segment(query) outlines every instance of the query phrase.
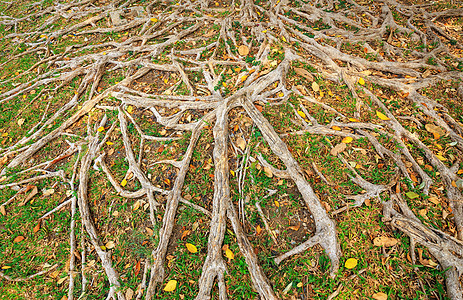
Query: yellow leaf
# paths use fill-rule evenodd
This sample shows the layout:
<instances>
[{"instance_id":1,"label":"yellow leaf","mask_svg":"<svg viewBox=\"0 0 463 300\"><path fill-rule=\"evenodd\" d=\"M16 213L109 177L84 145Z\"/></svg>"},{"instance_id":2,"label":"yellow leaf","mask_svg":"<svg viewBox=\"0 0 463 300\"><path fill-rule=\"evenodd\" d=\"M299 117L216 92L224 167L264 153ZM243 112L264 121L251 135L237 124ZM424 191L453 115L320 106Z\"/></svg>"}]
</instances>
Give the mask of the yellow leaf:
<instances>
[{"instance_id":1,"label":"yellow leaf","mask_svg":"<svg viewBox=\"0 0 463 300\"><path fill-rule=\"evenodd\" d=\"M328 94L330 96L334 96L334 95L329 89Z\"/></svg>"},{"instance_id":2,"label":"yellow leaf","mask_svg":"<svg viewBox=\"0 0 463 300\"><path fill-rule=\"evenodd\" d=\"M185 245L187 249L190 253L196 253L198 251L196 246L192 244L188 243L185 244L187 245Z\"/></svg>"},{"instance_id":3,"label":"yellow leaf","mask_svg":"<svg viewBox=\"0 0 463 300\"><path fill-rule=\"evenodd\" d=\"M164 288L164 291L170 292L175 290L177 285L177 281L175 280L170 280L166 285Z\"/></svg>"},{"instance_id":4,"label":"yellow leaf","mask_svg":"<svg viewBox=\"0 0 463 300\"><path fill-rule=\"evenodd\" d=\"M158 19L156 18L151 18L150 21L153 22L158 22Z\"/></svg>"},{"instance_id":5,"label":"yellow leaf","mask_svg":"<svg viewBox=\"0 0 463 300\"><path fill-rule=\"evenodd\" d=\"M284 36L283 35L282 39L285 43L286 41L286 40Z\"/></svg>"},{"instance_id":6,"label":"yellow leaf","mask_svg":"<svg viewBox=\"0 0 463 300\"><path fill-rule=\"evenodd\" d=\"M284 95L283 91L282 93L281 91L278 95L278 97L283 97Z\"/></svg>"},{"instance_id":7,"label":"yellow leaf","mask_svg":"<svg viewBox=\"0 0 463 300\"><path fill-rule=\"evenodd\" d=\"M225 254L226 257L231 260L234 259L234 254L230 249L226 249Z\"/></svg>"},{"instance_id":8,"label":"yellow leaf","mask_svg":"<svg viewBox=\"0 0 463 300\"><path fill-rule=\"evenodd\" d=\"M350 118L348 119L352 122L359 122L359 120L355 118Z\"/></svg>"},{"instance_id":9,"label":"yellow leaf","mask_svg":"<svg viewBox=\"0 0 463 300\"><path fill-rule=\"evenodd\" d=\"M120 182L122 183L120 183L122 187L126 186L127 184L127 180L125 178Z\"/></svg>"},{"instance_id":10,"label":"yellow leaf","mask_svg":"<svg viewBox=\"0 0 463 300\"><path fill-rule=\"evenodd\" d=\"M457 174L461 175L459 174L463 174L463 169L461 171L460 169L457 173Z\"/></svg>"},{"instance_id":11,"label":"yellow leaf","mask_svg":"<svg viewBox=\"0 0 463 300\"><path fill-rule=\"evenodd\" d=\"M306 117L305 113L301 111L297 111L297 112L302 118L306 118Z\"/></svg>"},{"instance_id":12,"label":"yellow leaf","mask_svg":"<svg viewBox=\"0 0 463 300\"><path fill-rule=\"evenodd\" d=\"M280 207L280 205L278 201L276 199L274 202L276 207Z\"/></svg>"},{"instance_id":13,"label":"yellow leaf","mask_svg":"<svg viewBox=\"0 0 463 300\"><path fill-rule=\"evenodd\" d=\"M360 85L364 85L365 83L364 79L363 78L359 78L358 82Z\"/></svg>"},{"instance_id":14,"label":"yellow leaf","mask_svg":"<svg viewBox=\"0 0 463 300\"><path fill-rule=\"evenodd\" d=\"M439 155L436 155L437 158L442 161L446 161L447 159L441 155L437 154Z\"/></svg>"},{"instance_id":15,"label":"yellow leaf","mask_svg":"<svg viewBox=\"0 0 463 300\"><path fill-rule=\"evenodd\" d=\"M104 127L100 127L97 129L98 132L102 132L104 129Z\"/></svg>"},{"instance_id":16,"label":"yellow leaf","mask_svg":"<svg viewBox=\"0 0 463 300\"><path fill-rule=\"evenodd\" d=\"M9 269L12 267L10 266L3 266L2 269Z\"/></svg>"},{"instance_id":17,"label":"yellow leaf","mask_svg":"<svg viewBox=\"0 0 463 300\"><path fill-rule=\"evenodd\" d=\"M230 174L233 176L235 176L235 172L232 170L230 170Z\"/></svg>"},{"instance_id":18,"label":"yellow leaf","mask_svg":"<svg viewBox=\"0 0 463 300\"><path fill-rule=\"evenodd\" d=\"M248 75L245 75L241 77L241 82L244 82L248 77Z\"/></svg>"},{"instance_id":19,"label":"yellow leaf","mask_svg":"<svg viewBox=\"0 0 463 300\"><path fill-rule=\"evenodd\" d=\"M8 133L6 132L4 133L2 133L2 137L7 137L8 135Z\"/></svg>"},{"instance_id":20,"label":"yellow leaf","mask_svg":"<svg viewBox=\"0 0 463 300\"><path fill-rule=\"evenodd\" d=\"M378 117L379 118L382 120L390 120L390 118L389 118L385 115L382 113L378 111L376 111L376 114Z\"/></svg>"},{"instance_id":21,"label":"yellow leaf","mask_svg":"<svg viewBox=\"0 0 463 300\"><path fill-rule=\"evenodd\" d=\"M131 114L133 113L133 106L129 105L127 108L127 112Z\"/></svg>"},{"instance_id":22,"label":"yellow leaf","mask_svg":"<svg viewBox=\"0 0 463 300\"><path fill-rule=\"evenodd\" d=\"M341 131L341 128L337 126L333 126L332 129L337 131Z\"/></svg>"},{"instance_id":23,"label":"yellow leaf","mask_svg":"<svg viewBox=\"0 0 463 300\"><path fill-rule=\"evenodd\" d=\"M343 137L342 143L343 143L347 144L352 142L353 140L353 138L351 137L345 137L344 139Z\"/></svg>"},{"instance_id":24,"label":"yellow leaf","mask_svg":"<svg viewBox=\"0 0 463 300\"><path fill-rule=\"evenodd\" d=\"M357 259L353 258L349 258L345 263L345 267L348 269L352 269L356 267L358 262Z\"/></svg>"},{"instance_id":25,"label":"yellow leaf","mask_svg":"<svg viewBox=\"0 0 463 300\"><path fill-rule=\"evenodd\" d=\"M111 145L113 145L113 142L108 141L108 142L105 143L110 146Z\"/></svg>"},{"instance_id":26,"label":"yellow leaf","mask_svg":"<svg viewBox=\"0 0 463 300\"><path fill-rule=\"evenodd\" d=\"M101 246L99 247L103 250L106 250L106 247L105 246Z\"/></svg>"}]
</instances>

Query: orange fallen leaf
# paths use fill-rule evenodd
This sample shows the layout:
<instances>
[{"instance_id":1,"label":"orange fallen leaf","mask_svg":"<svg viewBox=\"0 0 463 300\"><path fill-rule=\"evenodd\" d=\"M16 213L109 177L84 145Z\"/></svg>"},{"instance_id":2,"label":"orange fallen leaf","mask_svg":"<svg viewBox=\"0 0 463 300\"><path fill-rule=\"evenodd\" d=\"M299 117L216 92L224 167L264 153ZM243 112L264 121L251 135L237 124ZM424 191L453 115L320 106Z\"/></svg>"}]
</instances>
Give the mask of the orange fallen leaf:
<instances>
[{"instance_id":1,"label":"orange fallen leaf","mask_svg":"<svg viewBox=\"0 0 463 300\"><path fill-rule=\"evenodd\" d=\"M15 243L23 241L25 238L24 236L18 236L13 240Z\"/></svg>"}]
</instances>

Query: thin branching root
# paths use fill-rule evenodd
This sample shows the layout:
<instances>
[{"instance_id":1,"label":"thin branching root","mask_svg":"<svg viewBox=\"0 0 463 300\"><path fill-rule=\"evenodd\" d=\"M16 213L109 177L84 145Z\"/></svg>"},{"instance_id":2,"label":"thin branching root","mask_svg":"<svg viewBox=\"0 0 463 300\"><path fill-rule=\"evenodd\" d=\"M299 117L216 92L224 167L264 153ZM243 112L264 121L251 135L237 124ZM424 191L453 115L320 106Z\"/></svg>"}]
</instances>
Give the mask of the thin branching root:
<instances>
[{"instance_id":1,"label":"thin branching root","mask_svg":"<svg viewBox=\"0 0 463 300\"><path fill-rule=\"evenodd\" d=\"M423 262L423 248L426 252L428 267L445 275L446 297L462 300L463 263L463 165L463 113L462 7L443 7L436 3L416 5L411 1L292 1L210 1L206 0L152 1L82 1L73 1L5 2L0 3L0 68L0 219L2 233L1 254L0 285L26 282L45 275L57 280L61 289L54 289L57 298L82 299L92 296L109 299L173 299L174 295L199 299L281 299L293 293L301 299L335 297L345 291L344 252L355 253L347 248L346 217L378 206L373 222L384 224L383 230L396 232L410 248L407 270L419 272L413 266ZM63 262L51 253L43 258L53 263L28 265L28 271L20 272L10 257L24 243L40 234L56 247L50 225L68 218L68 228ZM317 275L337 282L324 294L301 280L296 293L294 279L283 285L278 270L306 256L325 257L327 267ZM180 256L174 253L187 242L182 253L198 255L199 264L186 267L195 280L178 283ZM284 236L287 231L278 230L278 215L295 216L290 207L297 207L297 224L291 230L304 233L295 241ZM37 224L30 235L13 233L26 227L13 220L27 214ZM303 262L294 270L316 274L316 262L309 266ZM404 291L387 290L405 298L417 297L409 287ZM247 280L249 295L230 288ZM416 289L421 293L435 285L426 279ZM201 230L204 243L198 252L199 241L188 237ZM245 267L236 272L233 259ZM367 258L361 273L369 274ZM45 201L44 207L31 202ZM264 247L260 238L268 237Z\"/></svg>"}]
</instances>

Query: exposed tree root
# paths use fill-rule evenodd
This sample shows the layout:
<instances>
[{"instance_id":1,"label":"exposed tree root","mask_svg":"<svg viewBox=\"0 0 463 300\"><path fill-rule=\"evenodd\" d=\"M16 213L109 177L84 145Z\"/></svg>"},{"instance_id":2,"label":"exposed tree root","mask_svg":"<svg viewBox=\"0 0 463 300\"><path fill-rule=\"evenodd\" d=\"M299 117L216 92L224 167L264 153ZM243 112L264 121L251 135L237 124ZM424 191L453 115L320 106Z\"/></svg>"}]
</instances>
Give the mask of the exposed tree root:
<instances>
[{"instance_id":1,"label":"exposed tree root","mask_svg":"<svg viewBox=\"0 0 463 300\"><path fill-rule=\"evenodd\" d=\"M419 244L427 248L445 271L448 297L462 300L463 248L463 195L457 185L460 160L452 159L452 166L426 142L403 123L410 121L421 127L426 123L440 128L461 157L463 150L463 126L444 105L429 97L422 91L444 80L458 80L461 94L463 76L454 65L463 66L463 59L446 45L451 36L438 25L438 21L463 15L462 8L429 13L424 6L408 5L391 0L373 3L374 11L357 1L311 1L307 4L294 1L263 1L259 5L249 0L233 2L226 10L215 8L209 0L168 2L153 1L135 6L137 1L116 1L98 7L92 0L84 0L37 9L43 2L34 3L31 13L20 17L0 16L0 24L6 28L4 40L14 44L25 43L29 48L2 61L0 67L6 67L28 56L37 55L39 60L24 72L13 77L0 79L8 88L0 93L0 104L5 105L41 89L16 115L15 119L45 96L50 100L41 118L24 137L0 149L1 189L14 189L17 193L1 203L3 209L15 201L31 183L58 177L76 193L42 216L42 220L71 204L69 278L68 300L76 298L76 249L81 248L80 295L87 293L85 238L89 241L100 261L109 285L108 299L126 299L109 249L103 244L89 200L90 169L94 168L104 176L119 196L128 199L146 198L149 205L149 222L160 231L153 234L159 239L144 263L143 279L136 293L136 299L153 299L166 278L166 257L173 234L180 202L210 217L207 255L203 264L196 299L211 299L214 290L219 299L228 299L226 281L227 266L221 249L228 226L232 230L246 263L254 289L262 299L278 299L282 292L275 290L261 265L246 232L244 204L232 202L230 167L230 115L233 108L242 109L283 168L277 168L259 154L258 161L274 175L294 183L315 225L315 230L307 240L274 259L276 264L319 244L330 260L330 276L335 278L342 258L334 216L363 205L367 199L376 198L382 201L385 221L411 238L411 258L415 260L414 245ZM350 170L348 174L354 184L363 189L363 193L346 196L351 202L329 213L309 182L287 139L297 135L328 136L367 141L378 158L392 160L398 175L388 184L374 184L364 179L340 152L335 155ZM400 177L427 196L435 182L424 169L424 161L439 172L453 214L451 219L457 230L455 237L421 222L398 192ZM194 203L182 195L194 152L203 151L198 145L202 132L211 128L213 135L213 196L211 210ZM325 79L338 85L345 84L353 103L352 117L324 100L311 72L302 73L307 86L293 86L288 80L296 65L309 62ZM185 152L173 159L157 160L148 167L143 163L145 143L181 140L185 136L188 140ZM116 132L120 134L128 169L122 184L109 166L104 146ZM376 92L384 87L396 92L422 112L420 116L403 116ZM284 116L299 128L279 133L261 108L288 105L292 113ZM77 139L52 160L36 162L30 160L46 146L65 137ZM176 174L170 189L162 188L147 175L150 166L172 166ZM249 138L243 146L233 144L236 153L244 154L238 180L238 189L242 199L248 159L253 150ZM151 122L169 131L162 136L148 134L132 112L134 108L150 116ZM50 170L59 162L70 157L76 158L72 174ZM52 51L55 41L73 37L83 43L69 46L59 54ZM153 74L164 76L155 92L138 84ZM53 98L62 90L72 86L72 92L65 102L49 110ZM318 120L312 107L332 113L335 117L326 124ZM403 36L424 47L410 52L403 43ZM257 209L276 245L277 241L258 202ZM56 266L25 278L14 279L0 272L6 280L21 281L45 274ZM106 77L118 72L124 79L108 86ZM344 50L358 42L362 43L362 55ZM43 20L22 33L17 27L38 19ZM331 186L336 184L329 181L313 162L313 168L323 182ZM359 121L366 116L375 115L375 110L381 120L375 123ZM131 177L140 186L133 191L123 187ZM72 132L82 121L87 127L86 134ZM73 23L56 30L51 25L62 20ZM131 36L115 41L110 35L129 32ZM77 245L76 227L82 225L81 246ZM21 179L17 181L10 170L20 170ZM92 37L109 37L98 43L92 43ZM110 113L117 113L111 125L107 125ZM393 141L400 151L392 151L389 140ZM452 42L456 49L461 49L461 41ZM400 24L394 15L408 19ZM158 200L157 196L165 196L165 202ZM187 116L193 111L197 117Z\"/></svg>"}]
</instances>

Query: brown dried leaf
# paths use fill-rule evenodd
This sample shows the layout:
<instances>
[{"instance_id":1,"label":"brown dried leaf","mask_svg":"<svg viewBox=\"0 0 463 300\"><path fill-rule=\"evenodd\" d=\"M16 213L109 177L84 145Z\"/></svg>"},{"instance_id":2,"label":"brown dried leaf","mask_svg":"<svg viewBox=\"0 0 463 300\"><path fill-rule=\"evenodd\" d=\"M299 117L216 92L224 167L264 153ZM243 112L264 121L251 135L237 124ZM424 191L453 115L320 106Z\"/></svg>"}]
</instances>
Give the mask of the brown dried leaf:
<instances>
[{"instance_id":1,"label":"brown dried leaf","mask_svg":"<svg viewBox=\"0 0 463 300\"><path fill-rule=\"evenodd\" d=\"M245 56L249 54L249 48L245 45L241 45L240 47L239 45L238 51L241 56Z\"/></svg>"},{"instance_id":2,"label":"brown dried leaf","mask_svg":"<svg viewBox=\"0 0 463 300\"><path fill-rule=\"evenodd\" d=\"M23 206L24 205L38 193L38 189L37 186L33 186L32 189L31 193L28 194L24 200L20 205L21 206Z\"/></svg>"},{"instance_id":3,"label":"brown dried leaf","mask_svg":"<svg viewBox=\"0 0 463 300\"><path fill-rule=\"evenodd\" d=\"M272 170L270 168L266 167L264 167L264 172L267 177L272 178L273 176Z\"/></svg>"},{"instance_id":4,"label":"brown dried leaf","mask_svg":"<svg viewBox=\"0 0 463 300\"><path fill-rule=\"evenodd\" d=\"M239 137L236 141L236 143L238 146L240 148L244 151L246 147L246 142L243 138Z\"/></svg>"},{"instance_id":5,"label":"brown dried leaf","mask_svg":"<svg viewBox=\"0 0 463 300\"><path fill-rule=\"evenodd\" d=\"M299 68L295 67L294 70L296 73L297 74L305 78L309 81L313 81L314 79L314 77L306 70L302 68Z\"/></svg>"},{"instance_id":6,"label":"brown dried leaf","mask_svg":"<svg viewBox=\"0 0 463 300\"><path fill-rule=\"evenodd\" d=\"M344 143L341 143L337 145L330 151L331 155L336 156L340 153L342 153L347 147L348 146Z\"/></svg>"},{"instance_id":7,"label":"brown dried leaf","mask_svg":"<svg viewBox=\"0 0 463 300\"><path fill-rule=\"evenodd\" d=\"M154 232L151 228L147 227L145 227L145 229L148 235L151 236L152 236Z\"/></svg>"},{"instance_id":8,"label":"brown dried leaf","mask_svg":"<svg viewBox=\"0 0 463 300\"><path fill-rule=\"evenodd\" d=\"M390 247L395 245L399 242L398 241L397 239L383 236L379 236L381 237L376 237L373 241L374 245L377 246L381 246Z\"/></svg>"},{"instance_id":9,"label":"brown dried leaf","mask_svg":"<svg viewBox=\"0 0 463 300\"><path fill-rule=\"evenodd\" d=\"M125 294L125 298L128 300L131 300L133 298L134 292L131 288L128 288Z\"/></svg>"},{"instance_id":10,"label":"brown dried leaf","mask_svg":"<svg viewBox=\"0 0 463 300\"><path fill-rule=\"evenodd\" d=\"M320 89L318 84L314 81L311 86L314 92L318 92Z\"/></svg>"},{"instance_id":11,"label":"brown dried leaf","mask_svg":"<svg viewBox=\"0 0 463 300\"><path fill-rule=\"evenodd\" d=\"M380 292L378 293L376 293L372 295L372 298L376 300L387 300L388 296L387 298L387 294Z\"/></svg>"},{"instance_id":12,"label":"brown dried leaf","mask_svg":"<svg viewBox=\"0 0 463 300\"><path fill-rule=\"evenodd\" d=\"M432 133L435 139L439 139L440 137L445 135L446 133L442 128L433 124L426 124L425 127L428 132Z\"/></svg>"},{"instance_id":13,"label":"brown dried leaf","mask_svg":"<svg viewBox=\"0 0 463 300\"><path fill-rule=\"evenodd\" d=\"M4 205L0 206L0 212L4 217L6 215L6 211L4 206L2 206Z\"/></svg>"}]
</instances>

